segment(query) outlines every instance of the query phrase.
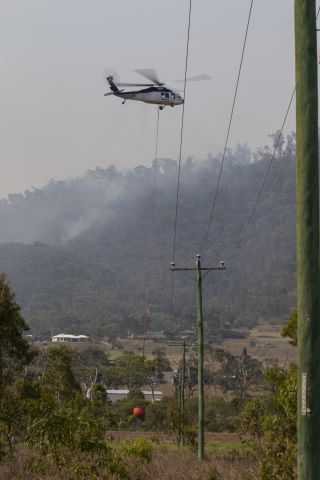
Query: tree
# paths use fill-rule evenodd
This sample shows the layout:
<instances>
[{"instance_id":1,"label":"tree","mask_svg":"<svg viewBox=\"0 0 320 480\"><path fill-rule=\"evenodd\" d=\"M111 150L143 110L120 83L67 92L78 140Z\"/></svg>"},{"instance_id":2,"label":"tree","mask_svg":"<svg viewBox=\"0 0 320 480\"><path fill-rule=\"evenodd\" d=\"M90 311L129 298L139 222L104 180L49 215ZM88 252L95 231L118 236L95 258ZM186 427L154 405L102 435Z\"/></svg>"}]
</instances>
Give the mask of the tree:
<instances>
[{"instance_id":1,"label":"tree","mask_svg":"<svg viewBox=\"0 0 320 480\"><path fill-rule=\"evenodd\" d=\"M54 408L50 406L36 418L29 428L27 441L32 450L32 454L28 460L26 467L33 472L43 473L49 471L58 474L59 478L71 480L85 479L109 479L111 473L117 478L128 478L128 471L122 458L114 452L104 439L104 433L99 423L83 415L79 416L73 409L66 409Z\"/></svg>"},{"instance_id":2,"label":"tree","mask_svg":"<svg viewBox=\"0 0 320 480\"><path fill-rule=\"evenodd\" d=\"M0 461L9 453L12 453L17 444L21 441L25 432L25 410L23 402L8 388L2 395L0 413Z\"/></svg>"},{"instance_id":3,"label":"tree","mask_svg":"<svg viewBox=\"0 0 320 480\"><path fill-rule=\"evenodd\" d=\"M237 360L235 356L234 356L229 352L221 348L216 348L215 355L216 361L220 363L220 368L216 376L217 382L221 387L225 393L230 390L233 390L235 387L238 370Z\"/></svg>"},{"instance_id":4,"label":"tree","mask_svg":"<svg viewBox=\"0 0 320 480\"><path fill-rule=\"evenodd\" d=\"M294 309L291 314L288 323L283 327L281 331L281 335L284 337L288 337L289 339L289 343L294 346L297 346L297 329L298 313L297 309Z\"/></svg>"},{"instance_id":5,"label":"tree","mask_svg":"<svg viewBox=\"0 0 320 480\"><path fill-rule=\"evenodd\" d=\"M135 387L140 387L146 383L144 367L144 358L140 355L130 354L128 355L122 355L117 358L116 363L116 368L119 372L119 376L121 379L121 384L126 385L129 390Z\"/></svg>"},{"instance_id":6,"label":"tree","mask_svg":"<svg viewBox=\"0 0 320 480\"><path fill-rule=\"evenodd\" d=\"M80 387L76 381L71 366L72 359L71 358L71 352L64 346L50 348L47 355L44 374L42 380L42 384L46 386L47 389L53 393L57 403L60 404L73 398L76 391L80 391Z\"/></svg>"},{"instance_id":7,"label":"tree","mask_svg":"<svg viewBox=\"0 0 320 480\"><path fill-rule=\"evenodd\" d=\"M144 377L149 386L150 386L152 394L152 402L154 402L154 390L155 386L163 377L163 372L159 370L159 365L156 360L148 360L144 359L143 369L144 373Z\"/></svg>"},{"instance_id":8,"label":"tree","mask_svg":"<svg viewBox=\"0 0 320 480\"><path fill-rule=\"evenodd\" d=\"M247 352L246 348L243 348L242 354L237 358L237 368L236 379L239 386L241 398L245 398L248 392L248 388L254 383L261 383L263 379L262 366L261 362L252 358Z\"/></svg>"},{"instance_id":9,"label":"tree","mask_svg":"<svg viewBox=\"0 0 320 480\"><path fill-rule=\"evenodd\" d=\"M253 443L257 445L260 462L259 480L296 480L297 428L296 424L297 406L297 370L295 365L291 365L288 370L273 367L266 372L266 378L272 387L272 394L268 397L255 399L249 402L246 406L242 421L243 432L252 436ZM283 330L292 342L296 342L295 313L291 316L287 325Z\"/></svg>"},{"instance_id":10,"label":"tree","mask_svg":"<svg viewBox=\"0 0 320 480\"><path fill-rule=\"evenodd\" d=\"M133 400L134 401L141 401L145 400L145 397L142 391L138 388L134 388L130 390L127 396L127 400L129 401Z\"/></svg>"},{"instance_id":11,"label":"tree","mask_svg":"<svg viewBox=\"0 0 320 480\"><path fill-rule=\"evenodd\" d=\"M273 148L277 148L278 154L280 158L282 155L283 150L285 142L284 137L284 135L279 130L274 133L269 135L270 139L271 137L273 141Z\"/></svg>"},{"instance_id":12,"label":"tree","mask_svg":"<svg viewBox=\"0 0 320 480\"><path fill-rule=\"evenodd\" d=\"M30 363L35 354L25 338L23 338L23 332L30 330L21 314L19 305L16 303L14 295L10 288L5 275L1 273L0 278L0 399L2 397L5 387L12 382L15 373L20 370L25 365Z\"/></svg>"},{"instance_id":13,"label":"tree","mask_svg":"<svg viewBox=\"0 0 320 480\"><path fill-rule=\"evenodd\" d=\"M154 360L157 366L157 371L159 376L163 377L163 373L165 372L172 371L172 368L169 360L167 356L164 348L155 348L152 353L153 357Z\"/></svg>"},{"instance_id":14,"label":"tree","mask_svg":"<svg viewBox=\"0 0 320 480\"><path fill-rule=\"evenodd\" d=\"M197 447L197 433L195 428L193 424L193 418L187 408L183 413L180 410L177 399L169 399L167 405L167 419L165 425L165 430L169 435L174 435L177 443L179 446L181 435L182 430L185 438L185 443L194 449Z\"/></svg>"}]
</instances>

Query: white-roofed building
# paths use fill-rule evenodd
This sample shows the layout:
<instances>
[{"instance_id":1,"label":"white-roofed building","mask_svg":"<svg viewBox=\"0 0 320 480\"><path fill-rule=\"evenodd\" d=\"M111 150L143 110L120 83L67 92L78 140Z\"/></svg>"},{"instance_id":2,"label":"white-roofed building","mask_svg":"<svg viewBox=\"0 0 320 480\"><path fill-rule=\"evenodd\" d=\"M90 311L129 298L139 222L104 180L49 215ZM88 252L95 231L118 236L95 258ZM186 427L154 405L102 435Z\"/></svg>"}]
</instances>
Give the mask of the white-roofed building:
<instances>
[{"instance_id":1,"label":"white-roofed building","mask_svg":"<svg viewBox=\"0 0 320 480\"><path fill-rule=\"evenodd\" d=\"M89 337L85 335L78 335L66 334L62 333L51 337L52 342L55 343L67 343L84 342L88 341L90 337Z\"/></svg>"},{"instance_id":2,"label":"white-roofed building","mask_svg":"<svg viewBox=\"0 0 320 480\"><path fill-rule=\"evenodd\" d=\"M119 390L113 389L107 390L107 395L110 401L114 402L118 400L126 399L129 393L128 389ZM150 389L149 391L142 391L146 401L152 401L153 399L152 393ZM158 401L162 400L163 396L163 392L161 391L154 391L154 401Z\"/></svg>"}]
</instances>

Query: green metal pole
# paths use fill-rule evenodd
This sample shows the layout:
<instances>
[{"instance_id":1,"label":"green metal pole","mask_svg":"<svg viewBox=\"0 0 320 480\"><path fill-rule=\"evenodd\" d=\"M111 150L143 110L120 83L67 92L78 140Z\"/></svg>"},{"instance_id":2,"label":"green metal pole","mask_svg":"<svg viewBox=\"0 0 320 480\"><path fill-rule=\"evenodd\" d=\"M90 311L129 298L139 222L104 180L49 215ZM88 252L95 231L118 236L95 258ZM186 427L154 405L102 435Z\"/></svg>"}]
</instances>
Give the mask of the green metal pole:
<instances>
[{"instance_id":1,"label":"green metal pole","mask_svg":"<svg viewBox=\"0 0 320 480\"><path fill-rule=\"evenodd\" d=\"M318 151L318 115L317 64L316 13L316 0L295 0L295 27L296 73L297 169L297 285L298 309L298 480L320 480L320 277L319 254L319 208Z\"/></svg>"},{"instance_id":2,"label":"green metal pole","mask_svg":"<svg viewBox=\"0 0 320 480\"><path fill-rule=\"evenodd\" d=\"M182 394L181 398L181 402L182 412L184 412L185 400L185 372L186 362L185 353L186 345L184 340L183 345L183 355L182 370L181 389Z\"/></svg>"},{"instance_id":3,"label":"green metal pole","mask_svg":"<svg viewBox=\"0 0 320 480\"><path fill-rule=\"evenodd\" d=\"M181 373L179 373L179 380L178 399L178 404L180 417L179 426L179 446L181 446L182 434L182 422L181 418L182 408L182 403L181 384Z\"/></svg>"},{"instance_id":4,"label":"green metal pole","mask_svg":"<svg viewBox=\"0 0 320 480\"><path fill-rule=\"evenodd\" d=\"M204 344L203 335L203 324L202 301L202 289L201 266L200 255L197 255L196 266L196 281L197 303L198 336L198 389L199 393L198 400L198 454L199 461L204 459L204 393L203 370L203 363L204 355L203 342Z\"/></svg>"},{"instance_id":5,"label":"green metal pole","mask_svg":"<svg viewBox=\"0 0 320 480\"><path fill-rule=\"evenodd\" d=\"M185 346L186 348L185 341L183 343L183 353L182 364L181 385L181 389L180 412L182 417L183 417L185 404ZM184 419L182 418L181 432L180 439L180 446L184 446Z\"/></svg>"}]
</instances>

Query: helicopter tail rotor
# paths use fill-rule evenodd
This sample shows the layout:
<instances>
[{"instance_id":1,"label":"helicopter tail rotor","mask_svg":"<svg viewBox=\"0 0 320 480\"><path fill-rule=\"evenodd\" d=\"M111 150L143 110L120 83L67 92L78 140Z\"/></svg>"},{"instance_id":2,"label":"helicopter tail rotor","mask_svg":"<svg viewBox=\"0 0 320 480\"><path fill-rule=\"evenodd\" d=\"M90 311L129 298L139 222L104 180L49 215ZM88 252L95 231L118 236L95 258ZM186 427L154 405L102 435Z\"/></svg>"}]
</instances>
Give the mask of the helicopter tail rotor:
<instances>
[{"instance_id":1,"label":"helicopter tail rotor","mask_svg":"<svg viewBox=\"0 0 320 480\"><path fill-rule=\"evenodd\" d=\"M111 89L113 93L119 93L119 90L117 85L114 80L114 78L111 74L110 76L106 77L106 79L110 86L110 90Z\"/></svg>"},{"instance_id":2,"label":"helicopter tail rotor","mask_svg":"<svg viewBox=\"0 0 320 480\"><path fill-rule=\"evenodd\" d=\"M117 92L119 90L118 87L120 82L120 78L118 74L115 70L108 68L104 70L104 77L107 83L109 84L110 88L113 92Z\"/></svg>"}]
</instances>

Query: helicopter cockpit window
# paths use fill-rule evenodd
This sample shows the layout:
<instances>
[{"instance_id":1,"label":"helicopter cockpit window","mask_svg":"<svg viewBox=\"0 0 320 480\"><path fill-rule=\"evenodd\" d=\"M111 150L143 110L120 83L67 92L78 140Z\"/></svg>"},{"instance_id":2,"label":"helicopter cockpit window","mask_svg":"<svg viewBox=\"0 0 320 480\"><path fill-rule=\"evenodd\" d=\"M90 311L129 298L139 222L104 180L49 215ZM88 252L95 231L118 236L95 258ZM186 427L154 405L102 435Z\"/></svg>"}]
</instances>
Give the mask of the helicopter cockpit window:
<instances>
[{"instance_id":1,"label":"helicopter cockpit window","mask_svg":"<svg viewBox=\"0 0 320 480\"><path fill-rule=\"evenodd\" d=\"M175 98L175 94L173 93L171 93L171 98L174 99Z\"/></svg>"}]
</instances>

